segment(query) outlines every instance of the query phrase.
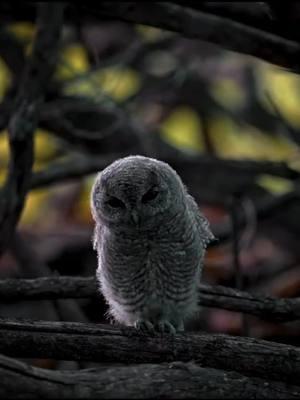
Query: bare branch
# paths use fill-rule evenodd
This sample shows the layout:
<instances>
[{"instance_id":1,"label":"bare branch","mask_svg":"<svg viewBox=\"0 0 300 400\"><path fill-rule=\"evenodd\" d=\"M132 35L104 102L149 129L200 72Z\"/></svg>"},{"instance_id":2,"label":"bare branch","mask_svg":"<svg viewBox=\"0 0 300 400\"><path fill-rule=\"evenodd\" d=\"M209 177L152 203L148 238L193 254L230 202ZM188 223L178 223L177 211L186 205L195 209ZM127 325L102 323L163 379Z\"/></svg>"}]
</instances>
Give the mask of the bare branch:
<instances>
[{"instance_id":1,"label":"bare branch","mask_svg":"<svg viewBox=\"0 0 300 400\"><path fill-rule=\"evenodd\" d=\"M292 346L250 338L211 334L187 334L167 335L155 334L151 336L140 335L134 328L127 328L119 329L113 326L63 322L29 321L0 319L0 352L9 356L25 358L49 358L69 360L87 360L99 362L136 363L156 363L178 361L194 361L204 367L224 369L268 379L280 380L299 385L300 369L300 349Z\"/></svg>"},{"instance_id":2,"label":"bare branch","mask_svg":"<svg viewBox=\"0 0 300 400\"><path fill-rule=\"evenodd\" d=\"M265 297L260 295L256 295L230 288L221 286L203 285L203 284L199 286L200 292L200 297L199 304L211 307L216 307L224 309L246 313L268 320L279 321L291 321L300 319L300 298L281 298Z\"/></svg>"},{"instance_id":3,"label":"bare branch","mask_svg":"<svg viewBox=\"0 0 300 400\"><path fill-rule=\"evenodd\" d=\"M30 281L33 281L37 278L50 276L52 272L48 265L44 263L31 247L26 239L21 236L20 234L16 233L11 241L10 250L14 256L20 267L21 276L29 278ZM88 320L78 303L75 299L64 299L57 298L55 302L45 301L43 303L40 301L29 306L28 310L33 317L35 315L34 310L39 310L42 314L44 319L52 319L53 317L57 320L74 321L87 322ZM43 300L52 300L46 298Z\"/></svg>"},{"instance_id":4,"label":"bare branch","mask_svg":"<svg viewBox=\"0 0 300 400\"><path fill-rule=\"evenodd\" d=\"M213 14L221 16L258 28L270 31L271 27L275 28L274 24L270 16L270 9L266 2L248 1L241 2L219 1L212 1L214 2L206 1L197 3L188 0L186 1L171 1L174 3Z\"/></svg>"},{"instance_id":5,"label":"bare branch","mask_svg":"<svg viewBox=\"0 0 300 400\"><path fill-rule=\"evenodd\" d=\"M67 20L71 23L77 23L80 14L81 19L98 17L102 19L106 17L141 24L145 24L177 32L189 38L197 38L243 54L251 55L279 65L299 71L299 60L300 44L296 41L299 37L297 30L299 19L294 10L297 6L297 2L292 2L295 6L282 5L280 10L289 10L283 21L289 21L290 26L282 27L281 20L282 12L278 14L273 12L273 4L266 2L248 2L244 3L224 2L201 2L198 6L191 2L168 2L103 2L91 5L87 5L82 3L75 6L69 2ZM8 3L0 7L0 16L2 21L21 20L32 20L32 5L27 4L23 5L13 6Z\"/></svg>"},{"instance_id":6,"label":"bare branch","mask_svg":"<svg viewBox=\"0 0 300 400\"><path fill-rule=\"evenodd\" d=\"M55 101L47 102L41 111L40 126L50 131L66 142L71 146L90 153L99 155L104 153L119 152L124 154L131 151L145 151L145 145L146 133L140 129L136 129L131 119L129 119L123 109L119 107L110 99L99 101L92 99L77 97L61 97Z\"/></svg>"},{"instance_id":7,"label":"bare branch","mask_svg":"<svg viewBox=\"0 0 300 400\"><path fill-rule=\"evenodd\" d=\"M39 109L42 102L44 94L55 65L58 42L60 32L63 18L63 3L42 3L38 5L37 28L37 36L33 48L32 55L26 68L24 78L21 84L11 118L9 123L10 159L8 174L5 184L0 193L0 254L5 250L12 236L23 208L30 180L33 161L33 133L37 125L39 114Z\"/></svg>"},{"instance_id":8,"label":"bare branch","mask_svg":"<svg viewBox=\"0 0 300 400\"><path fill-rule=\"evenodd\" d=\"M200 284L199 287L199 304L209 307L213 307L246 313L269 320L278 321L291 321L300 319L300 298L279 298L265 297L226 287ZM10 279L0 280L0 300L4 302L10 302L24 300L35 300L98 297L97 283L94 277L83 278L81 277L62 277L55 277L31 279Z\"/></svg>"},{"instance_id":9,"label":"bare branch","mask_svg":"<svg viewBox=\"0 0 300 400\"><path fill-rule=\"evenodd\" d=\"M223 175L228 174L227 176L240 175L247 179L252 179L260 174L268 174L293 179L299 178L299 172L289 167L283 162L261 161L239 160L232 160L220 159L212 157L198 157L194 160L188 157L170 158L161 157L161 159L173 166L184 179L184 175L191 175L190 172L198 170L197 179L199 179L202 174L206 181L209 174L214 174L214 177L219 174ZM103 169L117 158L124 156L120 154L111 154L101 158L90 155L89 157L82 155L71 158L69 161L53 163L48 169L34 173L31 180L31 188L36 188L53 184L57 184L63 181L80 177L97 172Z\"/></svg>"},{"instance_id":10,"label":"bare branch","mask_svg":"<svg viewBox=\"0 0 300 400\"><path fill-rule=\"evenodd\" d=\"M97 280L93 277L77 277L61 276L59 277L53 277L30 279L8 279L0 280L0 300L4 302L9 302L27 300L57 299L72 298L80 298L93 297L97 296Z\"/></svg>"},{"instance_id":11,"label":"bare branch","mask_svg":"<svg viewBox=\"0 0 300 400\"><path fill-rule=\"evenodd\" d=\"M37 172L32 175L31 184L31 188L34 189L41 187L59 183L77 178L100 171L110 164L112 162L119 157L116 153L106 157L101 157L86 156L80 155L72 157L69 161L59 162L52 163L52 165L46 169L42 171Z\"/></svg>"},{"instance_id":12,"label":"bare branch","mask_svg":"<svg viewBox=\"0 0 300 400\"><path fill-rule=\"evenodd\" d=\"M278 382L270 382L266 383L263 379L246 377L238 373L231 372L229 373L222 370L201 367L191 362L187 363L178 362L160 365L146 364L135 366L108 367L104 369L99 368L77 371L53 371L29 366L24 363L4 356L0 356L0 372L2 379L0 390L1 397L6 398L19 397L21 393L23 397L32 397L33 392L37 398L111 398L143 398L147 399L168 398L237 398L241 399L252 398L299 398L300 388L298 387Z\"/></svg>"},{"instance_id":13,"label":"bare branch","mask_svg":"<svg viewBox=\"0 0 300 400\"><path fill-rule=\"evenodd\" d=\"M180 6L171 2L102 2L97 5L81 5L82 9L87 9L96 16L105 16L130 22L149 25L177 32L189 38L196 38L222 46L226 49L257 57L272 63L276 64L299 71L299 64L300 44L294 41L283 38L272 33L268 32L219 16L186 7Z\"/></svg>"}]
</instances>

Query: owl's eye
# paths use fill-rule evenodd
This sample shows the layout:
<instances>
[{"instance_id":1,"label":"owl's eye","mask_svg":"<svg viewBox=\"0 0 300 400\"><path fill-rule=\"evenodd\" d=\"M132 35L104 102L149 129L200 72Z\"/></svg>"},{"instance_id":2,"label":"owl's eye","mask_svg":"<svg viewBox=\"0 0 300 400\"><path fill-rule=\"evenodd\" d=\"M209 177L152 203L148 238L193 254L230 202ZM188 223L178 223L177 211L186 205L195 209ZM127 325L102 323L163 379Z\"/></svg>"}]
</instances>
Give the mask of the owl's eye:
<instances>
[{"instance_id":1,"label":"owl's eye","mask_svg":"<svg viewBox=\"0 0 300 400\"><path fill-rule=\"evenodd\" d=\"M143 195L142 200L143 203L146 203L155 199L157 196L159 192L158 191L156 188L152 188L149 190Z\"/></svg>"},{"instance_id":2,"label":"owl's eye","mask_svg":"<svg viewBox=\"0 0 300 400\"><path fill-rule=\"evenodd\" d=\"M122 201L115 197L111 197L106 203L110 206L114 208L125 208L125 204Z\"/></svg>"}]
</instances>

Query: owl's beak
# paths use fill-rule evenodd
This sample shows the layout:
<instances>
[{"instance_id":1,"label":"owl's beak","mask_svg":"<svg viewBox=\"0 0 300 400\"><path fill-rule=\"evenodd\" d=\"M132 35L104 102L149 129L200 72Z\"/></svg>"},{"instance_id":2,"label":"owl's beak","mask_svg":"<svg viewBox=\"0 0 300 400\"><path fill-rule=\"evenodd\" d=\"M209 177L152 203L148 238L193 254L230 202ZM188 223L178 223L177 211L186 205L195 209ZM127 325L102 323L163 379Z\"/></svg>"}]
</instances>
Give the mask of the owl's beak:
<instances>
[{"instance_id":1,"label":"owl's beak","mask_svg":"<svg viewBox=\"0 0 300 400\"><path fill-rule=\"evenodd\" d=\"M136 225L137 224L139 223L139 216L137 212L136 211L132 211L131 215L132 219Z\"/></svg>"}]
</instances>

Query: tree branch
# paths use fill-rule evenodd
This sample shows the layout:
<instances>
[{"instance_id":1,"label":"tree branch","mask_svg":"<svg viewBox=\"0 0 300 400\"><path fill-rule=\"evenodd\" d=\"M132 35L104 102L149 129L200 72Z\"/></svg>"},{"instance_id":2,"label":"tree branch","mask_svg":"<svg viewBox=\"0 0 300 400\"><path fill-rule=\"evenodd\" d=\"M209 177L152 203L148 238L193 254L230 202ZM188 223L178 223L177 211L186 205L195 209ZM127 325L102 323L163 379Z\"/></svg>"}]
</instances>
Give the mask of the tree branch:
<instances>
[{"instance_id":1,"label":"tree branch","mask_svg":"<svg viewBox=\"0 0 300 400\"><path fill-rule=\"evenodd\" d=\"M51 398L132 398L144 398L148 399L167 398L216 398L220 399L229 398L299 398L300 388L298 387L278 382L266 382L259 378L250 378L237 373L209 368L204 368L191 363L176 362L162 365L149 364L134 366L108 367L104 369L99 368L77 371L57 371L47 370L30 366L24 363L4 356L0 356L0 372L2 379L0 394L3 398L13 398L21 396L31 397L34 392L34 397Z\"/></svg>"},{"instance_id":2,"label":"tree branch","mask_svg":"<svg viewBox=\"0 0 300 400\"><path fill-rule=\"evenodd\" d=\"M228 310L241 312L259 317L271 321L286 322L300 319L300 298L282 298L266 297L258 295L254 295L243 291L221 286L203 285L200 285L200 294L199 304L210 307L215 307Z\"/></svg>"},{"instance_id":3,"label":"tree branch","mask_svg":"<svg viewBox=\"0 0 300 400\"><path fill-rule=\"evenodd\" d=\"M21 84L11 118L9 124L10 160L7 178L0 194L0 254L5 250L12 236L23 208L31 176L31 171L33 163L33 134L38 122L40 105L42 104L44 94L55 65L59 36L63 19L63 3L42 3L38 5L37 28L37 36L33 48L32 55L26 67L24 78Z\"/></svg>"},{"instance_id":4,"label":"tree branch","mask_svg":"<svg viewBox=\"0 0 300 400\"><path fill-rule=\"evenodd\" d=\"M75 97L61 96L56 100L51 102L47 102L41 111L40 126L50 131L73 147L77 148L86 152L99 155L104 153L119 152L124 154L131 151L137 152L145 150L145 143L146 136L142 130L135 127L132 120L127 116L123 109L109 99L101 103L95 99L81 98Z\"/></svg>"},{"instance_id":5,"label":"tree branch","mask_svg":"<svg viewBox=\"0 0 300 400\"><path fill-rule=\"evenodd\" d=\"M270 17L270 10L268 4L265 2L248 1L240 2L219 1L215 2L206 1L197 3L188 0L186 1L172 1L172 3L176 3L179 5L199 10L240 22L246 25L270 31L276 34L274 30L276 26Z\"/></svg>"},{"instance_id":6,"label":"tree branch","mask_svg":"<svg viewBox=\"0 0 300 400\"><path fill-rule=\"evenodd\" d=\"M291 321L300 319L300 298L279 298L265 297L226 287L199 284L199 304L208 307L215 307L249 314L272 321ZM0 280L0 300L4 302L11 302L25 300L46 300L74 298L98 297L97 283L94 277L85 278L77 277L60 277L55 277L31 279L10 279Z\"/></svg>"},{"instance_id":7,"label":"tree branch","mask_svg":"<svg viewBox=\"0 0 300 400\"><path fill-rule=\"evenodd\" d=\"M33 249L32 249L27 240L17 233L16 233L11 241L10 250L14 256L20 267L21 277L27 277L29 281L33 282L36 280L43 279L47 280L46 277L51 276L52 270L47 264L43 262ZM44 304L40 301L33 304L29 305L28 310L30 316L34 318L36 309L39 313L36 315L43 315L43 318L48 320L54 318L57 320L85 322L88 321L78 302L74 299L66 299L56 298L54 303L49 301L49 298L45 298Z\"/></svg>"},{"instance_id":8,"label":"tree branch","mask_svg":"<svg viewBox=\"0 0 300 400\"><path fill-rule=\"evenodd\" d=\"M130 22L149 25L177 32L189 38L196 38L222 46L226 49L257 57L269 62L289 68L299 72L299 65L300 44L294 41L283 38L272 33L268 32L219 16L186 7L180 6L171 2L102 2L97 5L80 5L83 10L87 10L95 16L103 17L104 16Z\"/></svg>"},{"instance_id":9,"label":"tree branch","mask_svg":"<svg viewBox=\"0 0 300 400\"><path fill-rule=\"evenodd\" d=\"M68 360L86 360L104 363L108 362L127 363L156 363L178 361L194 361L204 367L208 367L234 371L267 379L281 380L290 383L299 384L300 370L300 349L292 346L251 338L212 334L190 334L165 335L157 334L146 336L137 332L134 328L127 328L119 329L115 326L62 322L28 321L0 319L0 352L9 356L23 358L50 358Z\"/></svg>"},{"instance_id":10,"label":"tree branch","mask_svg":"<svg viewBox=\"0 0 300 400\"><path fill-rule=\"evenodd\" d=\"M283 162L261 161L239 160L229 160L210 157L199 157L194 160L186 157L174 158L161 158L175 168L180 175L184 174L188 175L192 171L198 170L198 179L202 172L207 182L207 174L227 174L231 176L236 175L243 175L245 179L252 179L260 174L268 174L293 179L299 178L299 172L289 167ZM91 155L87 156L81 155L72 158L68 161L60 162L55 162L46 169L33 174L31 180L31 187L33 189L53 184L57 184L63 181L80 177L97 172L105 168L107 165L123 155L119 154L111 154L107 156L99 158Z\"/></svg>"},{"instance_id":11,"label":"tree branch","mask_svg":"<svg viewBox=\"0 0 300 400\"><path fill-rule=\"evenodd\" d=\"M68 12L66 18L71 23L77 23L78 19L104 17L126 21L139 24L144 24L178 32L184 36L210 42L230 50L260 58L272 63L299 71L299 59L300 45L297 40L299 37L296 29L299 19L294 10L294 6L284 5L280 8L291 10L288 14L290 26L283 28L277 17L281 17L283 13L279 15L273 13L273 4L267 4L263 2L248 2L244 4L213 2L202 2L198 6L185 1L180 5L172 2L102 2L95 5L76 4L75 6L69 2ZM32 4L13 6L8 3L0 6L0 19L5 22L15 20L32 20Z\"/></svg>"}]
</instances>

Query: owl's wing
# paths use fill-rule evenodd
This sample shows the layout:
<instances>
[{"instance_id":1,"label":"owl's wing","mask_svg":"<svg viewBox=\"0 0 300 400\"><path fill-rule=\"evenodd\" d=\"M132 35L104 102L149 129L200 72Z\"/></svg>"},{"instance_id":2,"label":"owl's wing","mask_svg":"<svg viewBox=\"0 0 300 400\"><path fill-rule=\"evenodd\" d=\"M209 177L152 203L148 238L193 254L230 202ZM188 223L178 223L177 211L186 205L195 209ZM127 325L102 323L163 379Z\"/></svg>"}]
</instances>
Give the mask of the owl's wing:
<instances>
[{"instance_id":1,"label":"owl's wing","mask_svg":"<svg viewBox=\"0 0 300 400\"><path fill-rule=\"evenodd\" d=\"M199 209L197 204L191 195L187 194L187 199L189 207L190 210L196 223L196 226L200 236L202 244L206 248L209 243L215 239L215 237L211 231L210 226L208 221L201 213Z\"/></svg>"}]
</instances>

